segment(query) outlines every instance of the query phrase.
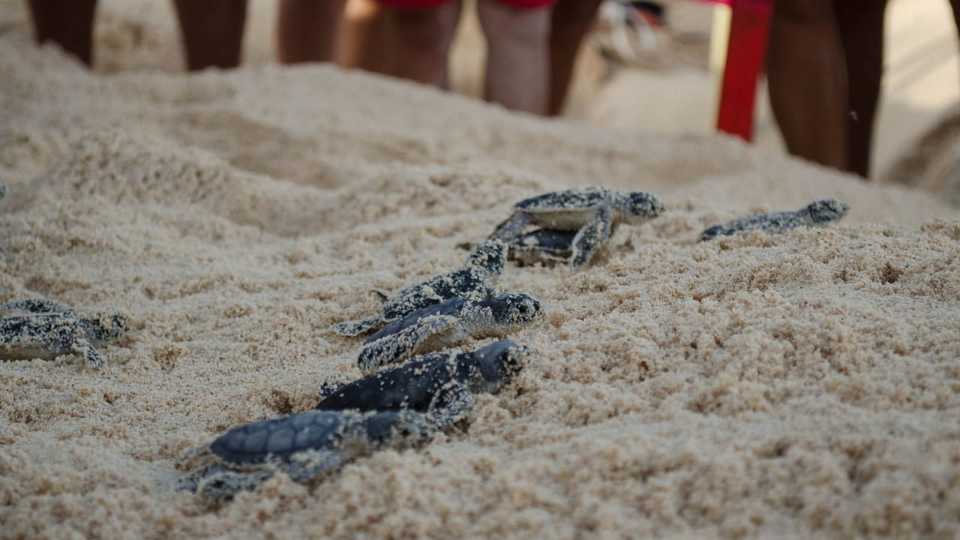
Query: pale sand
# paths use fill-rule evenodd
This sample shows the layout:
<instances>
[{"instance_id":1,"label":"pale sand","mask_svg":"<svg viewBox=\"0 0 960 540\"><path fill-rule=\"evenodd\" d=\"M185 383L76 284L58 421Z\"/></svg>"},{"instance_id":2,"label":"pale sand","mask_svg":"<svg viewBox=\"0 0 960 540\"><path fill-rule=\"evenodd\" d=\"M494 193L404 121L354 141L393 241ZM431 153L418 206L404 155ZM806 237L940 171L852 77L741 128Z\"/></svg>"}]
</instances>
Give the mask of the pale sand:
<instances>
[{"instance_id":1,"label":"pale sand","mask_svg":"<svg viewBox=\"0 0 960 540\"><path fill-rule=\"evenodd\" d=\"M91 373L78 358L0 364L0 538L410 537L583 538L889 534L954 537L960 528L960 215L929 195L867 184L721 138L618 132L520 116L456 96L328 67L285 69L269 66L195 76L130 72L94 77L51 50L32 48L16 2L0 4L0 176L11 188L0 208L0 300L40 294L89 310L122 310L134 321L128 337L103 349L108 367ZM519 383L496 397L481 397L468 431L443 435L421 451L384 452L349 466L339 475L310 490L280 477L216 512L205 509L192 495L173 492L177 457L235 424L312 407L321 382L356 378L357 342L333 337L324 330L334 322L371 313L377 306L368 289L393 289L459 265L465 254L454 246L483 238L520 197L583 183L652 190L668 201L669 213L645 226L620 228L596 267L574 274L565 269L508 268L501 287L536 294L548 306L546 321L512 337L537 351ZM756 233L706 244L692 243L702 227L758 208L792 209L824 195L846 199L854 209L840 226L773 237Z\"/></svg>"}]
</instances>

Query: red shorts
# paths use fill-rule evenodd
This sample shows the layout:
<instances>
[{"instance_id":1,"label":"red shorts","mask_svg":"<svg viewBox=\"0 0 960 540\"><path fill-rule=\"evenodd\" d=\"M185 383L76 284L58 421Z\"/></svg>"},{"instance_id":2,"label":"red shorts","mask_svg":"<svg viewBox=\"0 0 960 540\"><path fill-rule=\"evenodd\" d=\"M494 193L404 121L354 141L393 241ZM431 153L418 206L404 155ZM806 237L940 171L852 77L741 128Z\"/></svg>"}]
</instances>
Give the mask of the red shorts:
<instances>
[{"instance_id":1,"label":"red shorts","mask_svg":"<svg viewBox=\"0 0 960 540\"><path fill-rule=\"evenodd\" d=\"M399 9L421 9L437 7L447 2L449 0L379 0L380 3L386 6ZM519 9L534 9L548 7L555 3L556 0L497 0L508 6Z\"/></svg>"}]
</instances>

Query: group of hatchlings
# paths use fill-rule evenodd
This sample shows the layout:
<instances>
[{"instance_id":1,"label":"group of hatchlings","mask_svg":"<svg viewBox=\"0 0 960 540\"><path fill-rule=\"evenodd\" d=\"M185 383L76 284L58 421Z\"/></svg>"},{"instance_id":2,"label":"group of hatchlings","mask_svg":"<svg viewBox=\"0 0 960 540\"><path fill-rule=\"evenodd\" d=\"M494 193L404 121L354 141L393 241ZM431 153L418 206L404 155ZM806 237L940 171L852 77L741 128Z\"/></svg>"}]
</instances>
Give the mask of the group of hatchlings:
<instances>
[{"instance_id":1,"label":"group of hatchlings","mask_svg":"<svg viewBox=\"0 0 960 540\"><path fill-rule=\"evenodd\" d=\"M477 393L496 393L522 370L531 351L505 337L512 331L536 321L544 313L540 301L525 293L497 292L494 287L509 258L526 265L567 263L574 270L587 266L620 223L638 224L659 216L665 209L656 196L644 192L622 193L594 187L547 193L517 202L509 219L498 225L489 238L473 247L464 267L403 289L391 296L377 292L383 302L378 316L334 325L330 331L345 337L366 336L356 361L365 378L333 387L323 387L320 404L312 411L254 422L228 430L209 445L189 451L180 466L189 471L178 483L178 488L195 492L213 503L228 501L241 491L251 490L281 471L297 482L308 482L329 475L351 461L383 448L403 449L423 445L436 433L467 420ZM67 353L83 356L90 367L99 368L104 363L95 346L120 336L127 326L122 315L83 317L67 307L45 300L27 299L0 305L8 315L0 320L0 358L53 358ZM840 201L825 198L796 211L758 214L706 229L700 236L703 241L748 230L779 232L801 226L822 225L842 218L849 207ZM448 350L471 338L501 338L473 351Z\"/></svg>"}]
</instances>

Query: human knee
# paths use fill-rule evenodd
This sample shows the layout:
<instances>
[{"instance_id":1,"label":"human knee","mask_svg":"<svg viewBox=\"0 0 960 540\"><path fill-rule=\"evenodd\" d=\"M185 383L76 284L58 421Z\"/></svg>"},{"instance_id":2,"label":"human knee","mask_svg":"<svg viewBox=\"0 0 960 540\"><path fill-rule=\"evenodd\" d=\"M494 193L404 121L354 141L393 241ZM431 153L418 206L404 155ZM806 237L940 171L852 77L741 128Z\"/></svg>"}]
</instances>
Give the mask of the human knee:
<instances>
[{"instance_id":1,"label":"human knee","mask_svg":"<svg viewBox=\"0 0 960 540\"><path fill-rule=\"evenodd\" d=\"M834 13L834 0L776 0L774 9L775 15L778 19L799 23L813 23L827 21L831 20L835 17Z\"/></svg>"}]
</instances>

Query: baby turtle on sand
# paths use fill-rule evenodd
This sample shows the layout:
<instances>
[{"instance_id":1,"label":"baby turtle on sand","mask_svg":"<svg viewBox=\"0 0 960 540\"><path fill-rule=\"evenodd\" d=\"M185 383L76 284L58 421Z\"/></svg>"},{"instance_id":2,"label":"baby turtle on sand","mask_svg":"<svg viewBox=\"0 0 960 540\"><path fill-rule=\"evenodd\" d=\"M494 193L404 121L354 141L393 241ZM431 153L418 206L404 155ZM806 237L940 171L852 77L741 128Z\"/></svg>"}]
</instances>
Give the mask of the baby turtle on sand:
<instances>
[{"instance_id":1,"label":"baby turtle on sand","mask_svg":"<svg viewBox=\"0 0 960 540\"><path fill-rule=\"evenodd\" d=\"M458 298L414 311L402 319L394 322L368 337L358 357L358 366L364 373L370 373L384 366L402 361L415 355L455 345L470 337L500 337L521 326L531 323L542 315L542 305L530 295L519 293L507 293L477 301Z\"/></svg>"},{"instance_id":2,"label":"baby turtle on sand","mask_svg":"<svg viewBox=\"0 0 960 540\"><path fill-rule=\"evenodd\" d=\"M498 392L522 369L529 350L506 339L468 353L437 353L417 358L410 364L331 389L316 411L253 423L232 429L188 458L197 470L180 481L179 488L196 492L212 502L227 501L240 491L254 489L277 472L284 472L295 481L304 483L325 478L349 462L383 448L405 449L428 442L436 432L446 429L466 418L473 406L473 392Z\"/></svg>"},{"instance_id":3,"label":"baby turtle on sand","mask_svg":"<svg viewBox=\"0 0 960 540\"><path fill-rule=\"evenodd\" d=\"M438 352L417 357L402 366L381 371L370 376L323 391L325 397L316 408L323 410L340 410L351 409L361 411L409 409L420 412L431 412L442 415L442 424L455 423L450 413L467 409L472 406L474 393L495 393L511 381L524 366L530 350L509 340L499 340L474 351L464 352Z\"/></svg>"},{"instance_id":4,"label":"baby turtle on sand","mask_svg":"<svg viewBox=\"0 0 960 540\"><path fill-rule=\"evenodd\" d=\"M296 482L307 482L320 479L335 472L351 461L385 448L404 449L427 442L441 426L436 423L434 416L409 410L368 412L316 410L293 415L250 423L227 431L208 446L190 451L184 466L195 470L178 482L178 489L193 491L213 503L225 502L241 491L253 490L278 472L283 472Z\"/></svg>"},{"instance_id":5,"label":"baby turtle on sand","mask_svg":"<svg viewBox=\"0 0 960 540\"><path fill-rule=\"evenodd\" d=\"M843 218L849 209L849 205L836 199L822 199L814 202L796 211L787 211L757 214L734 220L724 224L711 226L701 233L701 241L708 241L720 236L727 236L750 230L762 230L769 233L779 233L802 226L813 226L824 225Z\"/></svg>"},{"instance_id":6,"label":"baby turtle on sand","mask_svg":"<svg viewBox=\"0 0 960 540\"><path fill-rule=\"evenodd\" d=\"M507 247L503 242L493 240L480 243L468 257L464 268L448 273L436 276L424 282L405 288L388 298L385 294L375 291L383 302L382 315L368 319L339 323L330 328L337 334L350 337L368 333L376 330L391 322L401 319L415 310L456 298L465 298L479 300L493 294L493 288L505 265Z\"/></svg>"},{"instance_id":7,"label":"baby turtle on sand","mask_svg":"<svg viewBox=\"0 0 960 540\"><path fill-rule=\"evenodd\" d=\"M589 263L599 247L606 242L620 223L638 224L659 216L664 210L663 205L655 195L642 192L621 193L597 187L592 187L547 193L520 201L514 207L514 214L498 226L490 237L513 245L523 234L525 228L531 224L558 231L577 231L572 243L571 268L578 269Z\"/></svg>"},{"instance_id":8,"label":"baby turtle on sand","mask_svg":"<svg viewBox=\"0 0 960 540\"><path fill-rule=\"evenodd\" d=\"M60 355L75 354L83 357L89 367L97 369L103 366L104 360L94 347L120 336L126 330L126 319L118 314L89 317L81 317L70 308L44 299L25 299L0 305L0 312L7 312L12 314L0 319L0 358L12 360L37 358L51 360Z\"/></svg>"}]
</instances>

